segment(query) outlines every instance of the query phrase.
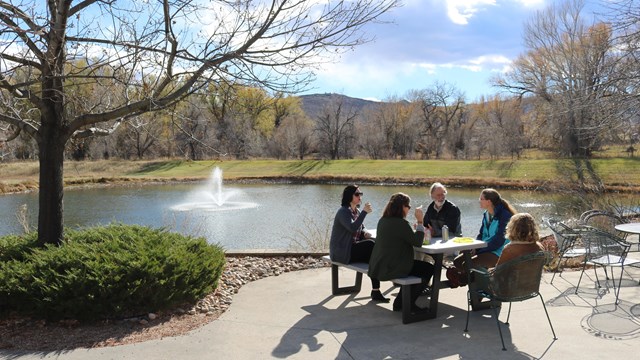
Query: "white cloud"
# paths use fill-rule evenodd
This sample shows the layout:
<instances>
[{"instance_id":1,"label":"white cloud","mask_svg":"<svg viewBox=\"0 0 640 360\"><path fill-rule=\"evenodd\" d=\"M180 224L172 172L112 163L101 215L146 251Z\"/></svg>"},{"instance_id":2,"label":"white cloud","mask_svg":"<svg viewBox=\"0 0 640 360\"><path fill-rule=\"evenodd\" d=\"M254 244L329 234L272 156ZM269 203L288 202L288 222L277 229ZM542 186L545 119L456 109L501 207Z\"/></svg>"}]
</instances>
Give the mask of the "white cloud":
<instances>
[{"instance_id":1,"label":"white cloud","mask_svg":"<svg viewBox=\"0 0 640 360\"><path fill-rule=\"evenodd\" d=\"M416 67L424 69L426 69L428 74L435 74L437 70L438 66L439 65L428 63L419 63L421 64L416 64Z\"/></svg>"},{"instance_id":2,"label":"white cloud","mask_svg":"<svg viewBox=\"0 0 640 360\"><path fill-rule=\"evenodd\" d=\"M446 0L447 8L447 14L450 20L454 23L460 25L467 25L470 18L484 6L491 6L496 5L496 0Z\"/></svg>"},{"instance_id":3,"label":"white cloud","mask_svg":"<svg viewBox=\"0 0 640 360\"><path fill-rule=\"evenodd\" d=\"M472 17L479 11L489 6L494 6L498 5L498 0L444 0L446 3L448 18L454 23L460 25L467 25ZM527 7L539 7L545 4L545 0L503 0L500 2L512 2L519 3Z\"/></svg>"},{"instance_id":4,"label":"white cloud","mask_svg":"<svg viewBox=\"0 0 640 360\"><path fill-rule=\"evenodd\" d=\"M544 5L545 1L546 0L517 0L515 1L521 3L525 6L530 7L536 7L542 5Z\"/></svg>"},{"instance_id":5,"label":"white cloud","mask_svg":"<svg viewBox=\"0 0 640 360\"><path fill-rule=\"evenodd\" d=\"M480 66L484 64L495 65L499 65L510 64L512 60L502 55L484 55L478 57L474 59L469 59L469 63Z\"/></svg>"},{"instance_id":6,"label":"white cloud","mask_svg":"<svg viewBox=\"0 0 640 360\"><path fill-rule=\"evenodd\" d=\"M457 85L472 98L491 92L490 78L511 69L513 59L517 57L522 47L521 30L523 21L534 11L551 2L543 0L403 0L404 6L391 12L395 25L371 26L369 31L376 36L376 41L358 47L355 51L345 54L334 63L323 67L317 72L318 81L313 84L319 92L337 92L356 97L381 99L388 95L403 94L408 90L425 88L435 81L442 81Z\"/></svg>"}]
</instances>

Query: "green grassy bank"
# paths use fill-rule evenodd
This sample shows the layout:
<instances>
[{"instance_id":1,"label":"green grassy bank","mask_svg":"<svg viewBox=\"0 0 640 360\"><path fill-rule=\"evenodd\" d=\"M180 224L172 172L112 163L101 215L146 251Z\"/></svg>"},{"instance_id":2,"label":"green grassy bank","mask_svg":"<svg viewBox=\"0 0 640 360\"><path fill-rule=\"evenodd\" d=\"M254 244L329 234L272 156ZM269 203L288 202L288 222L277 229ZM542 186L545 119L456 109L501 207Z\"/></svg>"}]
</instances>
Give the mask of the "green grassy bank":
<instances>
[{"instance_id":1,"label":"green grassy bank","mask_svg":"<svg viewBox=\"0 0 640 360\"><path fill-rule=\"evenodd\" d=\"M526 188L554 188L584 184L588 187L602 185L611 191L640 191L640 158L604 158L586 161L582 160L529 159L521 160L363 160L302 160L198 161L171 160L167 161L112 161L108 160L77 162L65 162L65 180L67 184L154 181L173 181L196 180L206 178L216 166L223 169L225 181L268 180L281 179L293 181L324 182L403 183L429 184L437 180L449 185L466 186L488 186ZM38 173L38 162L0 164L0 189L9 192L16 187L20 192L20 187L30 188L37 187Z\"/></svg>"}]
</instances>

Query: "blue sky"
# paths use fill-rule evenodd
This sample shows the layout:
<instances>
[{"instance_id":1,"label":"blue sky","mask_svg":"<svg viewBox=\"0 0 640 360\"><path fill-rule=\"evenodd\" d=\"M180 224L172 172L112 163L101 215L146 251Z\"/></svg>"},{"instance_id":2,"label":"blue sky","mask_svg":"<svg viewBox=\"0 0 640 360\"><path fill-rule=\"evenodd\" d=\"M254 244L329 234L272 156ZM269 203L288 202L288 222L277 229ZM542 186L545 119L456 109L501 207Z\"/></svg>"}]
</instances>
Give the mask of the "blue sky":
<instances>
[{"instance_id":1,"label":"blue sky","mask_svg":"<svg viewBox=\"0 0 640 360\"><path fill-rule=\"evenodd\" d=\"M497 90L491 87L489 80L492 76L509 68L510 63L520 54L524 52L522 34L524 22L555 0L403 0L404 6L394 9L385 15L384 20L394 22L385 24L370 24L366 28L367 35L376 37L374 41L360 46L316 72L317 79L304 94L319 93L338 93L353 97L374 100L383 100L393 96L404 96L408 91L428 88L437 81L452 84L465 93L467 101L475 101L482 95L496 94ZM587 7L592 6L595 1L587 1Z\"/></svg>"}]
</instances>

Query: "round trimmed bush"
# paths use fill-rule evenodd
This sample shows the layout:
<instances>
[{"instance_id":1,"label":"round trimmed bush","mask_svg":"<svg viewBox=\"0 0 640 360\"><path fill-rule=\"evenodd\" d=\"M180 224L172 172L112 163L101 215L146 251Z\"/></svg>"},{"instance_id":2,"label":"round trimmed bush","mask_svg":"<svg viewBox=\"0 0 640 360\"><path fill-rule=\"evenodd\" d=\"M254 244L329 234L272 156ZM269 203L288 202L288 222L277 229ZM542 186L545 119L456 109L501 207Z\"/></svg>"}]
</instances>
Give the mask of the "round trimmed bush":
<instances>
[{"instance_id":1,"label":"round trimmed bush","mask_svg":"<svg viewBox=\"0 0 640 360\"><path fill-rule=\"evenodd\" d=\"M169 309L182 303L193 303L216 288L225 264L224 250L218 245L209 244L204 238L196 238L142 226L114 224L108 226L66 231L63 245L40 247L36 245L37 234L15 235L0 237L0 308L6 311L55 320L64 318L83 320L126 317Z\"/></svg>"}]
</instances>

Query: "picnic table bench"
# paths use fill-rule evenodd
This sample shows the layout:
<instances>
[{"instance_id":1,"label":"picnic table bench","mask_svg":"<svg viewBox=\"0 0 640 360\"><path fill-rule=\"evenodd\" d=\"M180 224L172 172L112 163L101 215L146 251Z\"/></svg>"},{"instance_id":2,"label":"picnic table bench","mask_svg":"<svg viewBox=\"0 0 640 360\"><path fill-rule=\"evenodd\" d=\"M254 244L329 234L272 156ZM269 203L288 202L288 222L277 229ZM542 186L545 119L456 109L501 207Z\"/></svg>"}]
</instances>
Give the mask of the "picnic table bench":
<instances>
[{"instance_id":1,"label":"picnic table bench","mask_svg":"<svg viewBox=\"0 0 640 360\"><path fill-rule=\"evenodd\" d=\"M332 270L332 294L336 295L354 293L360 293L362 281L362 275L368 272L368 263L352 263L346 264L332 261L328 255L324 255L323 259L331 264ZM412 312L412 307L410 303L411 297L411 285L422 283L422 278L415 276L408 276L389 280L395 284L401 286L403 295L402 318L403 324L424 320L424 316L419 313ZM338 271L339 267L343 267L357 272L354 285L340 287L339 282L339 275Z\"/></svg>"}]
</instances>

